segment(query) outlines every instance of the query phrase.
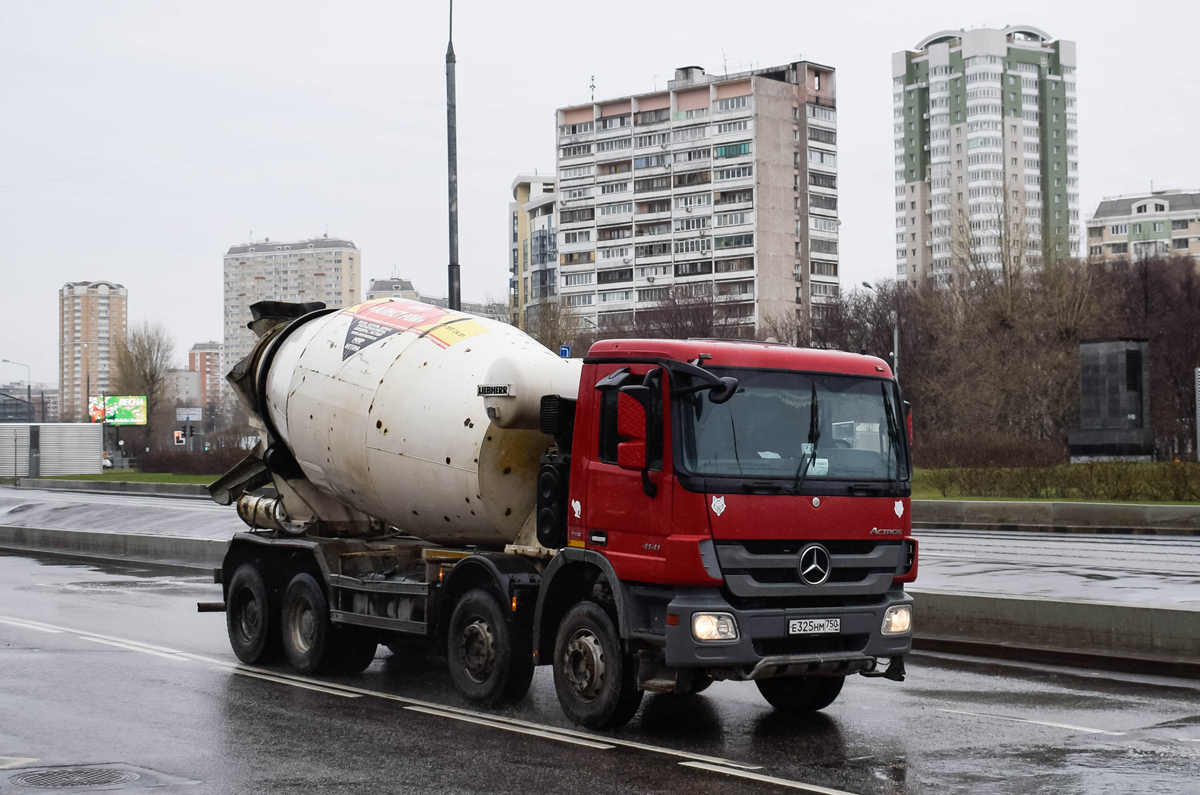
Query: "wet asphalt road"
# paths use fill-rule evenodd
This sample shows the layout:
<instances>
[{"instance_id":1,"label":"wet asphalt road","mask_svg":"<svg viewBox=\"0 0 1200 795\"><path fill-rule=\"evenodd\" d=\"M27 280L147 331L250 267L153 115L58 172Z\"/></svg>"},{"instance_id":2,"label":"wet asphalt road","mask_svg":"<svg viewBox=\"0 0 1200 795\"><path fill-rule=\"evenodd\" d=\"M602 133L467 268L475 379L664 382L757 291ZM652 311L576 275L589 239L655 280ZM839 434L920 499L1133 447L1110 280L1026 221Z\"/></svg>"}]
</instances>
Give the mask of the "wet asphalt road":
<instances>
[{"instance_id":1,"label":"wet asphalt road","mask_svg":"<svg viewBox=\"0 0 1200 795\"><path fill-rule=\"evenodd\" d=\"M838 701L821 715L798 721L773 713L751 684L717 683L701 696L650 696L630 726L612 733L576 733L559 712L548 670L540 668L529 696L515 709L478 711L454 693L440 661L409 652L395 657L382 647L373 666L359 678L294 679L282 668L263 673L239 668L227 645L222 614L196 614L195 601L219 599L219 588L188 571L91 565L2 554L0 558L0 768L0 793L49 791L15 787L12 777L37 766L110 763L137 766L143 776L125 791L163 783L157 792L589 792L782 793L806 785L853 793L1095 793L1196 792L1200 776L1200 682L995 663L929 653L912 656L906 683L852 678Z\"/></svg>"}]
</instances>

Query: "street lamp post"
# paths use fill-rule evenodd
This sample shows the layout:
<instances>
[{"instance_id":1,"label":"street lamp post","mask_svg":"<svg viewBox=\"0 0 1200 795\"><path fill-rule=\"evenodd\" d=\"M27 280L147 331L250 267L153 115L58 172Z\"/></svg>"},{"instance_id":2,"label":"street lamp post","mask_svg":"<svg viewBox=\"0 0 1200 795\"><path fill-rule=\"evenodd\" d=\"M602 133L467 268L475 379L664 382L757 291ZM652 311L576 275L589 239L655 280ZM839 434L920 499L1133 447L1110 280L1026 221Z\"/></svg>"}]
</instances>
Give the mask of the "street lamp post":
<instances>
[{"instance_id":1,"label":"street lamp post","mask_svg":"<svg viewBox=\"0 0 1200 795\"><path fill-rule=\"evenodd\" d=\"M25 367L27 371L27 404L28 422L33 423L34 416L31 392L31 369L28 365L11 360L5 359L0 359L0 362L12 364L19 366Z\"/></svg>"},{"instance_id":2,"label":"street lamp post","mask_svg":"<svg viewBox=\"0 0 1200 795\"><path fill-rule=\"evenodd\" d=\"M892 365L893 377L898 379L899 371L899 340L898 311L893 310L890 314L890 318L893 324L893 345L892 356L893 360ZM878 290L869 282L863 280L862 285L867 289L878 293Z\"/></svg>"}]
</instances>

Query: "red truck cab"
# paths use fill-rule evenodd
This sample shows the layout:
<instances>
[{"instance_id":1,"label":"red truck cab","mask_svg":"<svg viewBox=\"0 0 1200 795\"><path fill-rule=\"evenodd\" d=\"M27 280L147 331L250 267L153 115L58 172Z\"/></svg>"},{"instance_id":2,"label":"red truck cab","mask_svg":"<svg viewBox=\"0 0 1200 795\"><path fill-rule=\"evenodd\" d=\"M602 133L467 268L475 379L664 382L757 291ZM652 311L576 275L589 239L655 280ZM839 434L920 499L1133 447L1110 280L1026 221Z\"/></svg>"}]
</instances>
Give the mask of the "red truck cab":
<instances>
[{"instance_id":1,"label":"red truck cab","mask_svg":"<svg viewBox=\"0 0 1200 795\"><path fill-rule=\"evenodd\" d=\"M575 563L596 566L619 619L621 639L638 663L640 689L679 692L701 689L714 679L754 680L772 704L805 700L817 709L834 700L847 673L903 678L903 658L911 648L911 599L903 587L917 575L917 550L910 519L911 468L907 425L900 390L886 362L874 357L764 343L720 340L612 340L596 343L585 359L567 452L558 450L557 465L568 469L563 548L543 576L549 586L557 570ZM545 603L546 586L536 622L543 627L556 625L554 605ZM552 516L542 511L549 536Z\"/></svg>"}]
</instances>

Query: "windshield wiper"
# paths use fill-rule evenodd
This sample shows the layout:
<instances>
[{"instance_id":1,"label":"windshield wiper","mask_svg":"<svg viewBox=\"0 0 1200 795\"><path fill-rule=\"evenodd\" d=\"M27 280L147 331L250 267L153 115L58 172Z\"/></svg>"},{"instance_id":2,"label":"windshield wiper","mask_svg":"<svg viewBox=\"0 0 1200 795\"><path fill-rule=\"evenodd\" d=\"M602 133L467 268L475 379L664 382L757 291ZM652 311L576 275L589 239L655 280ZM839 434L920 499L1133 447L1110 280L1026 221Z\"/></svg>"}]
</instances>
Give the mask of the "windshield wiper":
<instances>
[{"instance_id":1,"label":"windshield wiper","mask_svg":"<svg viewBox=\"0 0 1200 795\"><path fill-rule=\"evenodd\" d=\"M820 436L820 429L815 378L812 383L812 388L810 406L810 427L808 437L809 453L806 457L802 451L801 462L796 473L792 490L793 494L799 494L811 464L815 459L817 447Z\"/></svg>"},{"instance_id":2,"label":"windshield wiper","mask_svg":"<svg viewBox=\"0 0 1200 795\"><path fill-rule=\"evenodd\" d=\"M899 463L900 445L896 423L892 405L888 392L888 382L881 382L881 387L885 408L889 440L891 449L888 459L888 476L890 480L899 481ZM893 462L896 466L896 476L892 476Z\"/></svg>"}]
</instances>

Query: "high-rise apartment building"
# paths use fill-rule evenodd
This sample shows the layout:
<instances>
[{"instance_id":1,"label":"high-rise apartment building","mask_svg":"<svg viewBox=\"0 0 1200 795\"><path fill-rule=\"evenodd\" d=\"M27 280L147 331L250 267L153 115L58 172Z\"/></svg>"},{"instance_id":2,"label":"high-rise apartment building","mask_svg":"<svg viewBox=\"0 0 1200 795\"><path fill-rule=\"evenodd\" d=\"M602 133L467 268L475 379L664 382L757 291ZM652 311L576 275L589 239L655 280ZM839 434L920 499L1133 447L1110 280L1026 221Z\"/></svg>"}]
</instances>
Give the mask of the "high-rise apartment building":
<instances>
[{"instance_id":1,"label":"high-rise apartment building","mask_svg":"<svg viewBox=\"0 0 1200 795\"><path fill-rule=\"evenodd\" d=\"M358 303L361 292L361 253L351 240L325 237L289 242L273 242L268 238L260 242L232 246L224 256L224 336L222 372L227 372L252 349L256 336L246 327L251 319L250 306L259 301L322 302L331 307L347 307Z\"/></svg>"},{"instance_id":2,"label":"high-rise apartment building","mask_svg":"<svg viewBox=\"0 0 1200 795\"><path fill-rule=\"evenodd\" d=\"M1156 191L1149 193L1105 198L1087 223L1088 258L1100 260L1140 260L1153 257L1188 256L1200 261L1200 191Z\"/></svg>"},{"instance_id":3,"label":"high-rise apartment building","mask_svg":"<svg viewBox=\"0 0 1200 795\"><path fill-rule=\"evenodd\" d=\"M1074 41L1058 40L1031 26L1013 26L1000 30L943 31L923 39L914 50L893 54L893 78L895 166L896 272L900 280L932 279L939 284L948 284L954 272L999 267L1038 267L1043 261L1079 256L1080 241Z\"/></svg>"},{"instance_id":4,"label":"high-rise apartment building","mask_svg":"<svg viewBox=\"0 0 1200 795\"><path fill-rule=\"evenodd\" d=\"M88 395L111 394L116 349L127 342L127 289L122 285L105 281L68 282L59 291L60 326L59 377L60 419L67 422L87 422Z\"/></svg>"},{"instance_id":5,"label":"high-rise apartment building","mask_svg":"<svg viewBox=\"0 0 1200 795\"><path fill-rule=\"evenodd\" d=\"M511 186L514 201L509 203L510 253L509 309L511 322L520 328L527 328L526 319L530 306L557 294L557 242L554 231L555 181L553 176L521 174L515 178Z\"/></svg>"},{"instance_id":6,"label":"high-rise apartment building","mask_svg":"<svg viewBox=\"0 0 1200 795\"><path fill-rule=\"evenodd\" d=\"M221 359L222 345L215 341L195 343L188 353L188 369L199 373L199 407L206 407L219 403L222 387L224 382Z\"/></svg>"},{"instance_id":7,"label":"high-rise apartment building","mask_svg":"<svg viewBox=\"0 0 1200 795\"><path fill-rule=\"evenodd\" d=\"M697 67L679 68L665 90L558 109L558 282L563 303L600 328L624 325L669 297L712 296L719 316L736 324L745 336L773 318L798 316L805 306L815 308L839 292L835 84L833 68L805 62L714 76Z\"/></svg>"}]
</instances>

